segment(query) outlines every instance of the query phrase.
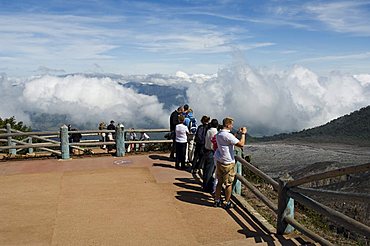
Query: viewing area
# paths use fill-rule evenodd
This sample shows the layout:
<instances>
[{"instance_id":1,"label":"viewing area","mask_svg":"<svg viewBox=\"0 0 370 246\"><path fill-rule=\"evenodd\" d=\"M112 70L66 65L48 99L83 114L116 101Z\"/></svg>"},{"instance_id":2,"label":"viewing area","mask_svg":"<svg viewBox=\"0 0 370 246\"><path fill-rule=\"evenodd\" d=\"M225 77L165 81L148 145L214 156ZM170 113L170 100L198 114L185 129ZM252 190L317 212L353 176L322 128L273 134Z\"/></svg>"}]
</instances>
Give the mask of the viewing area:
<instances>
[{"instance_id":1,"label":"viewing area","mask_svg":"<svg viewBox=\"0 0 370 246\"><path fill-rule=\"evenodd\" d=\"M181 170L175 169L175 163L167 158L170 153L158 152L141 152L141 154L125 154L127 144L169 144L173 140L155 139L143 141L125 141L125 135L134 130L125 130L122 125L117 125L116 130L96 130L68 131L67 126L62 126L59 132L20 132L7 125L7 129L0 129L0 150L4 158L0 163L0 245L270 245L335 245L300 224L295 218L294 203L300 203L327 217L336 223L366 238L370 235L370 227L311 198L310 195L329 195L335 198L370 201L370 195L366 193L340 192L306 187L305 184L329 178L366 172L370 171L370 163L345 167L293 179L288 176L275 180L239 156L235 156L237 171L233 198L235 209L214 208L214 199L210 194L202 191L200 175ZM248 204L241 194L242 185L251 192L277 216L277 225L272 226ZM242 166L266 182L278 195L277 203L272 201L242 175ZM69 142L69 136L75 132L88 136L115 132L115 141L102 141L89 139L79 142ZM106 145L115 145L114 155L100 155L91 157L87 148L94 146L96 151ZM27 151L26 156L37 156L38 152L33 150L41 150L53 154L55 158L31 159L20 159L23 151ZM168 132L168 129L136 129L137 132L152 132L159 133ZM82 151L82 155L73 156L73 150Z\"/></svg>"},{"instance_id":2,"label":"viewing area","mask_svg":"<svg viewBox=\"0 0 370 246\"><path fill-rule=\"evenodd\" d=\"M63 160L54 159L13 161L0 163L0 218L0 245L303 245L306 241L301 238L275 235L238 206L229 210L214 208L212 196L202 192L199 178L185 171L175 170L173 162L169 162L166 155L136 155L121 157L100 157Z\"/></svg>"}]
</instances>

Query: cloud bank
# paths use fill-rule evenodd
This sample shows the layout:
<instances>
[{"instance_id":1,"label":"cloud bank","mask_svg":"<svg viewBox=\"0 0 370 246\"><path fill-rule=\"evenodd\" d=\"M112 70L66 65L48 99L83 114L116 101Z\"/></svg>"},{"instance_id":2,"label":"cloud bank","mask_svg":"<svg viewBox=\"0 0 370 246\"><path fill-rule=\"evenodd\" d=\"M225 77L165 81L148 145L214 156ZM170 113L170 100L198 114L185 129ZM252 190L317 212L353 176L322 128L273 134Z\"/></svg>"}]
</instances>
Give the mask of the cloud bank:
<instances>
[{"instance_id":1,"label":"cloud bank","mask_svg":"<svg viewBox=\"0 0 370 246\"><path fill-rule=\"evenodd\" d=\"M321 77L308 69L301 66L295 66L286 71L274 71L266 69L255 69L250 66L242 59L237 58L234 63L227 68L220 70L217 77L202 84L193 84L188 90L189 103L200 118L203 113L221 119L227 116L235 117L236 125L247 125L253 134L263 135L300 130L324 124L331 120L359 109L370 104L370 84L366 82L370 75L351 75L333 71L328 77Z\"/></svg>"},{"instance_id":2,"label":"cloud bank","mask_svg":"<svg viewBox=\"0 0 370 246\"><path fill-rule=\"evenodd\" d=\"M194 74L190 75L180 71L173 75L156 74L148 75L70 75L60 76L46 75L29 78L25 80L8 78L4 73L0 78L0 117L16 116L17 120L22 120L38 129L33 120L35 115L50 114L66 115L67 122L87 128L95 128L99 121L108 121L113 119L117 122L123 122L126 127L141 127L145 128L162 127L168 127L168 119L170 112L166 109L165 104L170 105L174 109L178 106L169 101L160 102L155 94L150 96L122 86L128 82L134 82L162 86L168 86L185 89L187 95L178 95L185 97L199 120L203 114L221 120L228 115L235 118L236 126L246 125L252 135L268 135L276 133L295 131L320 125L338 117L359 109L370 104L370 74L353 75L334 72L325 77L321 77L308 69L298 65L284 71L276 71L272 69L259 69L251 67L244 59L235 57L234 62L213 75Z\"/></svg>"},{"instance_id":3,"label":"cloud bank","mask_svg":"<svg viewBox=\"0 0 370 246\"><path fill-rule=\"evenodd\" d=\"M82 75L72 75L61 77L47 75L29 79L21 83L17 83L3 76L0 82L1 87L0 112L0 117L7 117L15 115L17 119L27 122L37 129L37 125L33 124L31 116L45 114L66 115L69 122L64 122L65 124L70 123L76 125L95 128L100 121L109 121L113 119L117 122L122 122L126 125L148 127L152 124L159 126L166 126L168 120L164 116L169 113L163 110L163 106L156 97L137 93L131 89L125 88L115 81L107 77L103 78L89 77Z\"/></svg>"}]
</instances>

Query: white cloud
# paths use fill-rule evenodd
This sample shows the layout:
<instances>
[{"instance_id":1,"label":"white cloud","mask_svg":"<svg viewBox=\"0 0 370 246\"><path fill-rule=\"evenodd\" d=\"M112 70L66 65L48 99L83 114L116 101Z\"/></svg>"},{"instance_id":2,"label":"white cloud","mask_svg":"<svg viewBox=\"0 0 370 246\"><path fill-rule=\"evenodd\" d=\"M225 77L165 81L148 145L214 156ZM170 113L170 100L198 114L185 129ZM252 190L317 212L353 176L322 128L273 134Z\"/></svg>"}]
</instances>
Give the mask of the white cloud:
<instances>
[{"instance_id":1,"label":"white cloud","mask_svg":"<svg viewBox=\"0 0 370 246\"><path fill-rule=\"evenodd\" d=\"M364 36L370 36L370 17L367 11L370 5L370 1L337 1L335 2L330 2L310 4L305 6L305 10L310 14L312 14L315 18L328 26L328 27L337 32L350 33L357 35Z\"/></svg>"},{"instance_id":2,"label":"white cloud","mask_svg":"<svg viewBox=\"0 0 370 246\"><path fill-rule=\"evenodd\" d=\"M354 75L354 78L358 80L361 84L363 86L370 86L370 74L361 74L357 75Z\"/></svg>"},{"instance_id":3,"label":"white cloud","mask_svg":"<svg viewBox=\"0 0 370 246\"><path fill-rule=\"evenodd\" d=\"M323 124L331 120L370 104L370 88L365 86L352 76L338 72L332 73L327 77L320 77L306 68L298 66L286 71L257 70L251 67L240 59L236 59L235 63L228 68L220 70L217 77L202 84L191 84L188 91L189 103L194 109L196 116L200 118L204 114L221 119L229 115L235 117L237 124L246 124L250 127L252 134L268 134L293 131L316 126Z\"/></svg>"},{"instance_id":4,"label":"white cloud","mask_svg":"<svg viewBox=\"0 0 370 246\"><path fill-rule=\"evenodd\" d=\"M65 73L65 70L61 69L56 69L43 66L39 66L39 68L35 71L38 72L39 72L43 74L56 73Z\"/></svg>"},{"instance_id":5,"label":"white cloud","mask_svg":"<svg viewBox=\"0 0 370 246\"><path fill-rule=\"evenodd\" d=\"M317 62L328 61L347 60L356 60L369 59L370 57L370 52L365 52L363 53L351 54L343 55L321 56L323 57L308 58L302 59L298 62Z\"/></svg>"},{"instance_id":6,"label":"white cloud","mask_svg":"<svg viewBox=\"0 0 370 246\"><path fill-rule=\"evenodd\" d=\"M80 75L72 75L64 77L59 77L47 75L29 79L23 83L13 87L7 78L2 78L1 83L1 92L4 93L0 100L1 107L0 116L5 117L9 117L15 115L17 119L30 122L30 118L27 114L37 113L41 113L67 115L70 120L75 124L82 125L96 126L99 121L108 121L113 119L117 122L123 122L128 125L136 127L138 125L149 127L154 122L156 127L167 127L167 114L162 105L155 96L150 96L137 93L131 89L125 88L109 78L90 78Z\"/></svg>"},{"instance_id":7,"label":"white cloud","mask_svg":"<svg viewBox=\"0 0 370 246\"><path fill-rule=\"evenodd\" d=\"M198 119L205 114L220 120L227 116L235 117L236 125L246 124L252 134L268 134L293 131L320 125L338 117L370 104L369 74L352 75L334 72L325 77L320 76L302 66L295 66L288 70L282 71L267 69L255 69L245 62L244 58L235 52L234 62L227 67L219 70L216 75L190 74L180 71L173 75L158 74L114 76L108 77L100 75L96 76L72 75L60 77L50 75L46 76L31 77L25 80L8 79L4 74L0 79L0 117L9 117L15 115L17 119L29 122L33 113L57 113L67 115L72 123L95 127L99 121L113 119L117 122L123 121L127 127L150 127L155 126L168 127L168 118L169 114L155 96L147 96L123 87L119 84L129 81L150 83L185 88L188 101Z\"/></svg>"}]
</instances>

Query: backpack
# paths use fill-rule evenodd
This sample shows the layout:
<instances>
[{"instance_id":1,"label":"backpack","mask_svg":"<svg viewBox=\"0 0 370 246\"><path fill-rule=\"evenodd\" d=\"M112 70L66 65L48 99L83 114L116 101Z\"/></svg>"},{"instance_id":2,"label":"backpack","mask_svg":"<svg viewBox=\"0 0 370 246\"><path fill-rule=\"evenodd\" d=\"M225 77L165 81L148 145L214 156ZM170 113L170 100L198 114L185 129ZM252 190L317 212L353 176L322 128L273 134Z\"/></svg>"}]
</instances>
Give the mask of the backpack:
<instances>
[{"instance_id":1,"label":"backpack","mask_svg":"<svg viewBox=\"0 0 370 246\"><path fill-rule=\"evenodd\" d=\"M215 134L211 139L211 141L213 145L213 150L216 151L218 147L216 138L217 134Z\"/></svg>"},{"instance_id":2,"label":"backpack","mask_svg":"<svg viewBox=\"0 0 370 246\"><path fill-rule=\"evenodd\" d=\"M190 120L188 127L189 131L190 132L194 134L196 133L197 129L197 122L195 118L196 117L191 117L189 118Z\"/></svg>"}]
</instances>

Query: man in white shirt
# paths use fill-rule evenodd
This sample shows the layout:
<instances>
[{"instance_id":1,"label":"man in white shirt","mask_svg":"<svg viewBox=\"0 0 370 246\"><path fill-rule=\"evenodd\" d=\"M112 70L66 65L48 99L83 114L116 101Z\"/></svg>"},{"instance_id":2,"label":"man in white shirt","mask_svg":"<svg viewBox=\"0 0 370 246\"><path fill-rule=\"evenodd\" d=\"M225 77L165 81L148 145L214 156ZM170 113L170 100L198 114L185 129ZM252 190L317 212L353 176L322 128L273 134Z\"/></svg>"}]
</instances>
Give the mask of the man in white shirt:
<instances>
[{"instance_id":1,"label":"man in white shirt","mask_svg":"<svg viewBox=\"0 0 370 246\"><path fill-rule=\"evenodd\" d=\"M228 117L223 120L223 128L216 136L217 145L217 149L213 157L217 160L216 172L216 176L218 180L215 197L215 202L214 207L221 207L221 199L220 201L222 185L225 184L225 199L226 203L225 208L228 209L233 207L233 205L230 201L232 190L232 186L235 176L235 165L234 150L234 146L243 147L245 143L245 136L247 132L247 128L245 127L240 128L241 136L240 140L235 137L230 131L233 127L234 120Z\"/></svg>"}]
</instances>

